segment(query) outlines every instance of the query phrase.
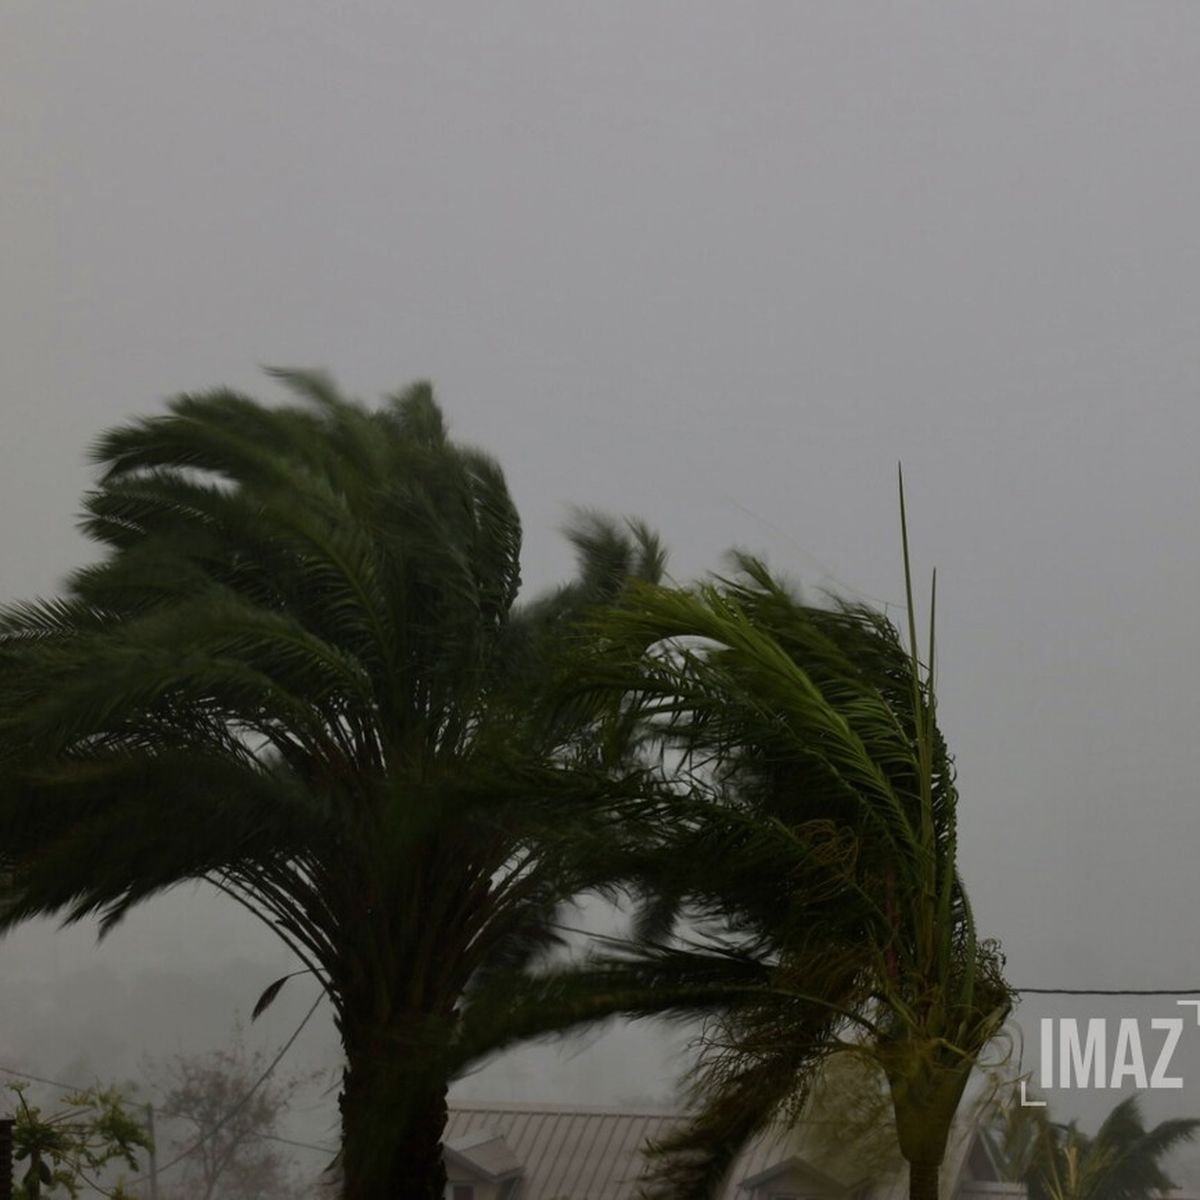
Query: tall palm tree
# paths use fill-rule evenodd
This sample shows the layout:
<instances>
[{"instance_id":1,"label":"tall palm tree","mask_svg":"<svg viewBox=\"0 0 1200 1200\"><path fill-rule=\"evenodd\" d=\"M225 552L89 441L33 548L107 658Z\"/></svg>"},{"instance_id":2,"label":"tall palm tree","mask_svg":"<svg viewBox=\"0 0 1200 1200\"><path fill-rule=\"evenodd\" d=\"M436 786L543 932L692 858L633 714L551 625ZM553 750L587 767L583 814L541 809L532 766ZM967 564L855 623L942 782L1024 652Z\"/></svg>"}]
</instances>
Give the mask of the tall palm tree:
<instances>
[{"instance_id":1,"label":"tall palm tree","mask_svg":"<svg viewBox=\"0 0 1200 1200\"><path fill-rule=\"evenodd\" d=\"M1149 1130L1145 1128L1137 1095L1130 1095L1113 1107L1094 1136L1082 1132L1075 1121L1064 1125L1050 1120L1047 1108L1010 1104L1001 1110L994 1126L985 1131L994 1157L1009 1177L1027 1184L1030 1200L1153 1200L1175 1186L1162 1167L1162 1160L1172 1149L1194 1138L1200 1127L1200 1119L1176 1119L1165 1121Z\"/></svg>"},{"instance_id":2,"label":"tall palm tree","mask_svg":"<svg viewBox=\"0 0 1200 1200\"><path fill-rule=\"evenodd\" d=\"M708 1196L750 1138L773 1122L798 1116L819 1067L830 1054L845 1051L865 1057L886 1078L913 1200L936 1200L939 1169L952 1123L972 1068L1007 1016L1012 998L996 943L979 940L955 861L957 796L952 763L935 719L932 663L920 662L912 620L907 648L887 617L862 604L809 607L780 584L760 562L742 555L739 576L691 589L639 586L597 624L599 655L580 676L593 693L614 698L620 720L641 719L647 747L662 763L658 795L645 811L659 814L658 838L629 849L622 874L639 882L645 899L633 944L616 946L576 969L541 976L486 1001L513 1033L544 1027L551 1011L564 1029L614 1005L633 1016L670 1012L706 1019L701 1060L691 1080L695 1120L663 1146L656 1195L695 1200ZM693 923L687 936L678 933L681 915Z\"/></svg>"},{"instance_id":3,"label":"tall palm tree","mask_svg":"<svg viewBox=\"0 0 1200 1200\"><path fill-rule=\"evenodd\" d=\"M0 929L38 913L97 918L107 932L135 905L184 880L205 880L268 923L318 979L331 1001L344 1050L341 1165L346 1200L442 1197L441 1145L447 1080L465 994L491 973L520 965L554 942L557 906L596 881L596 862L557 834L572 824L594 835L608 813L581 803L584 780L603 754L573 717L550 718L532 705L557 645L573 638L571 622L595 603L614 601L630 576L658 577L664 554L648 530L582 517L573 534L583 567L579 580L525 609L518 609L520 524L499 467L488 456L450 441L428 385L413 386L374 412L342 397L325 376L309 372L274 371L303 403L271 408L228 390L176 398L165 413L108 432L95 447L101 482L87 497L83 529L103 548L100 561L73 574L63 598L11 605L0 617L0 844L14 875L0 911Z\"/></svg>"}]
</instances>

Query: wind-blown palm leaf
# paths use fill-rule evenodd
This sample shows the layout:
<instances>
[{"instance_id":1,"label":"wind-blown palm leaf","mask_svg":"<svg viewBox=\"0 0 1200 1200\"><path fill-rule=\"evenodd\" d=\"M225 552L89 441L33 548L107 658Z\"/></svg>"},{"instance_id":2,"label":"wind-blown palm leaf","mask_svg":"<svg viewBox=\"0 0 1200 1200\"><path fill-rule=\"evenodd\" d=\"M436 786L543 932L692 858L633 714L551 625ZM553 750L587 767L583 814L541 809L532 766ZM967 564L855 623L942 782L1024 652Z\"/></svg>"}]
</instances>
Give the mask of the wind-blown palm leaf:
<instances>
[{"instance_id":1,"label":"wind-blown palm leaf","mask_svg":"<svg viewBox=\"0 0 1200 1200\"><path fill-rule=\"evenodd\" d=\"M652 831L625 853L624 875L645 901L634 927L641 940L623 1009L630 1016L660 1011L708 1014L701 1061L690 1087L696 1118L666 1145L652 1188L654 1196L702 1200L749 1138L780 1112L794 1119L825 1056L842 1049L867 1057L889 1082L901 1151L910 1164L912 1195L933 1200L948 1132L971 1069L1006 1017L1012 1000L995 944L977 941L970 908L955 866L957 793L952 762L936 723L932 674L885 616L861 604L810 607L793 595L756 559L739 555L736 576L688 589L637 584L594 622L592 652L577 669L573 700L606 712L624 732L632 722L643 728L642 752L658 763L657 802L642 815ZM630 971L630 956L603 955L555 982L512 982L512 1004L545 1013L559 1005L563 1028L590 1015L572 988L604 993L607 971ZM693 992L698 965L722 963L731 950L748 957L761 972L753 986L716 974ZM684 953L670 935L689 921L699 942ZM760 1099L748 1095L754 1078L767 1081Z\"/></svg>"},{"instance_id":2,"label":"wind-blown palm leaf","mask_svg":"<svg viewBox=\"0 0 1200 1200\"><path fill-rule=\"evenodd\" d=\"M1172 1119L1146 1130L1137 1095L1130 1095L1114 1106L1093 1136L1082 1132L1075 1121L1065 1125L1051 1121L1046 1108L1011 1104L999 1110L993 1126L986 1131L992 1154L1008 1177L1026 1184L1031 1200L1154 1200L1175 1186L1163 1168L1163 1159L1174 1149L1195 1137L1200 1128L1200 1119Z\"/></svg>"},{"instance_id":3,"label":"wind-blown palm leaf","mask_svg":"<svg viewBox=\"0 0 1200 1200\"><path fill-rule=\"evenodd\" d=\"M11 605L0 613L0 863L14 875L0 905L0 928L39 913L99 918L105 931L145 899L186 879L205 879L272 926L318 978L331 1000L348 1061L342 1097L345 1194L351 1200L387 1194L440 1197L446 1073L457 1055L458 1008L471 987L529 962L555 942L554 920L563 901L604 882L604 857L581 849L602 842L643 773L599 743L588 708L554 712L538 701L560 644L579 640L576 624L594 605L617 602L631 575L659 576L662 548L646 528L584 517L570 533L582 564L578 583L519 608L521 525L498 466L486 454L451 442L429 385L416 384L373 411L342 397L324 374L274 370L302 403L269 408L227 389L177 398L164 413L109 431L94 448L100 483L85 499L84 531L105 549L100 562L75 572L63 597ZM562 835L578 825L577 846Z\"/></svg>"}]
</instances>

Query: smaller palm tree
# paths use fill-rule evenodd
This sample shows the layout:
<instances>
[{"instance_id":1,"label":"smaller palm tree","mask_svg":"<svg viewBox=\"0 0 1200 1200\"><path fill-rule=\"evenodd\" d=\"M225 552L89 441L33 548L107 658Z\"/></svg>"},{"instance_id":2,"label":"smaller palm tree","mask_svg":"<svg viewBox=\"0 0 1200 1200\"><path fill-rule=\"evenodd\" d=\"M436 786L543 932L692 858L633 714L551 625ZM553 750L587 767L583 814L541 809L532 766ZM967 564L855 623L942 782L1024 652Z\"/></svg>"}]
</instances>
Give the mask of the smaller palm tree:
<instances>
[{"instance_id":1,"label":"smaller palm tree","mask_svg":"<svg viewBox=\"0 0 1200 1200\"><path fill-rule=\"evenodd\" d=\"M701 1060L692 1079L693 1121L662 1145L653 1193L664 1200L699 1200L710 1195L747 1143L769 1125L797 1118L829 1056L845 1051L866 1063L888 1090L899 1151L908 1164L911 1200L937 1200L939 1167L970 1074L1007 1017L1013 1000L997 944L979 937L956 862L957 791L952 761L936 722L932 657L922 663L911 617L907 644L888 617L862 604L804 605L756 559L740 556L738 577L688 589L638 584L595 624L600 657L579 669L580 688L613 703L623 732L633 720L662 767L660 786L642 809L643 828L658 826L626 860L646 899L634 944L617 947L575 971L507 984L473 1007L508 1023L509 1036L546 1028L557 1012L562 1029L612 1012L698 1017L706 1021Z\"/></svg>"},{"instance_id":2,"label":"smaller palm tree","mask_svg":"<svg viewBox=\"0 0 1200 1200\"><path fill-rule=\"evenodd\" d=\"M1176 1186L1163 1169L1163 1161L1174 1148L1192 1139L1200 1128L1200 1119L1171 1119L1146 1130L1137 1095L1131 1095L1116 1105L1093 1136L1082 1132L1075 1121L1065 1124L1052 1121L1045 1107L1007 1105L985 1134L994 1158L1011 1179L1027 1183L1030 1200L1152 1200Z\"/></svg>"}]
</instances>

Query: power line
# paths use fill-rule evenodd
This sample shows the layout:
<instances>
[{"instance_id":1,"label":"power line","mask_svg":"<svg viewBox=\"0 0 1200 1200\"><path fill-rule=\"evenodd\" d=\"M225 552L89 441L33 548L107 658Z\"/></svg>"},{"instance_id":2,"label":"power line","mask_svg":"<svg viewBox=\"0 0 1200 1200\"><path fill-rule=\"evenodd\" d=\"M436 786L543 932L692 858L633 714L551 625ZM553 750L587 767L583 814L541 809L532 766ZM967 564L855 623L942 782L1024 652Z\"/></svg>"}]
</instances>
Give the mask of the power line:
<instances>
[{"instance_id":1,"label":"power line","mask_svg":"<svg viewBox=\"0 0 1200 1200\"><path fill-rule=\"evenodd\" d=\"M1200 988L1116 989L1054 988L1048 987L1013 987L1011 991L1023 995L1101 996L1114 997L1200 996ZM235 1107L214 1129L219 1128L238 1111L267 1077L298 1036L319 1003L319 997L298 1027L281 1049L275 1060ZM67 1092L81 1092L89 1090L91 1085L66 1083L0 1064L0 1073L55 1087ZM593 932L567 926L557 925L560 930L595 937L604 937ZM311 1149L329 1149L305 1143L293 1143ZM279 1141L288 1141L281 1138L273 1138Z\"/></svg>"},{"instance_id":2,"label":"power line","mask_svg":"<svg viewBox=\"0 0 1200 1200\"><path fill-rule=\"evenodd\" d=\"M0 1065L0 1073L2 1073L55 1087L67 1092L80 1092L89 1090L89 1088L82 1085L73 1085L50 1079L8 1067Z\"/></svg>"},{"instance_id":3,"label":"power line","mask_svg":"<svg viewBox=\"0 0 1200 1200\"><path fill-rule=\"evenodd\" d=\"M287 1138L277 1135L261 1133L257 1135L260 1139L275 1141L287 1145L328 1154L337 1154L337 1148L318 1145Z\"/></svg>"},{"instance_id":4,"label":"power line","mask_svg":"<svg viewBox=\"0 0 1200 1200\"><path fill-rule=\"evenodd\" d=\"M199 1149L242 1110L257 1090L273 1072L315 1012L324 995L319 995L296 1029L282 1046L272 1061L249 1089L217 1123L190 1147L157 1170L164 1173ZM1200 996L1200 988L1172 989L1104 989L1044 988L1012 988L1014 992L1023 995L1097 996L1116 997ZM87 1085L66 1083L0 1064L0 1073L55 1087L67 1092L83 1092L90 1089ZM262 1139L323 1153L335 1153L336 1149L270 1134L258 1134ZM564 926L557 926L564 931L598 936L591 932ZM132 1183L144 1182L149 1176L142 1176Z\"/></svg>"},{"instance_id":5,"label":"power line","mask_svg":"<svg viewBox=\"0 0 1200 1200\"><path fill-rule=\"evenodd\" d=\"M1092 996L1139 996L1143 997L1166 996L1200 996L1200 988L1194 989L1078 989L1056 988L1014 988L1013 991L1025 995L1041 994L1045 995Z\"/></svg>"},{"instance_id":6,"label":"power line","mask_svg":"<svg viewBox=\"0 0 1200 1200\"><path fill-rule=\"evenodd\" d=\"M318 995L300 1023L265 1069L250 1087L216 1124L203 1134L195 1143L164 1165L156 1168L158 1174L167 1171L201 1148L238 1114L272 1073L299 1036L313 1015L324 996L323 992ZM1 1065L0 1073L55 1087L67 1092L82 1092L90 1090L88 1086L71 1084ZM259 1135L300 1147L329 1153L334 1152L326 1148L270 1135ZM149 1180L150 1175L144 1175L130 1182L132 1186Z\"/></svg>"},{"instance_id":7,"label":"power line","mask_svg":"<svg viewBox=\"0 0 1200 1200\"><path fill-rule=\"evenodd\" d=\"M1097 989L1075 988L1032 987L1010 989L1015 993L1023 995L1107 996L1119 997L1190 996L1200 996L1200 988L1190 988L1174 989L1167 988L1153 989ZM602 942L624 944L626 939L603 934L573 926L557 923L551 923L552 927L562 932L584 936Z\"/></svg>"},{"instance_id":8,"label":"power line","mask_svg":"<svg viewBox=\"0 0 1200 1200\"><path fill-rule=\"evenodd\" d=\"M324 997L324 992L320 992L296 1029L283 1045L269 1064L252 1085L223 1117L191 1146L164 1165L157 1168L158 1173L164 1173L194 1153L210 1140L244 1108L257 1090L273 1072L309 1021ZM131 1181L132 1187L148 1179L148 1174Z\"/></svg>"},{"instance_id":9,"label":"power line","mask_svg":"<svg viewBox=\"0 0 1200 1200\"><path fill-rule=\"evenodd\" d=\"M74 1085L0 1065L0 1073L55 1087L65 1092L85 1092L90 1090L83 1085ZM274 1141L287 1145L319 1152L332 1154L337 1152L336 1147L325 1146L296 1140L273 1134L259 1133L255 1136L261 1139Z\"/></svg>"}]
</instances>

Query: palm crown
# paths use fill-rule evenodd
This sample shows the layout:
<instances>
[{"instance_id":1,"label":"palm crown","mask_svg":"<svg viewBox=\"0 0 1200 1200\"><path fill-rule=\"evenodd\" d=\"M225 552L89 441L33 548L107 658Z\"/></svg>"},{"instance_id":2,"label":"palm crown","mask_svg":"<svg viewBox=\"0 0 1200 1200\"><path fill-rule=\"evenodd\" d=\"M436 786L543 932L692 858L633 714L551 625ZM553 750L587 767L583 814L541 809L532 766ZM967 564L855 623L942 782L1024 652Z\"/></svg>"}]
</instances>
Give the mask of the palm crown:
<instances>
[{"instance_id":1,"label":"palm crown","mask_svg":"<svg viewBox=\"0 0 1200 1200\"><path fill-rule=\"evenodd\" d=\"M913 1195L935 1198L939 1165L961 1095L979 1054L999 1030L1012 1004L996 945L979 940L955 863L957 794L951 760L935 721L932 669L919 662L912 626L908 648L888 618L864 605L806 606L758 561L741 555L738 576L686 590L640 584L596 623L593 659L578 674L581 689L610 708L614 722L641 727L644 753L659 761L659 784L646 809L659 814L657 835L628 850L622 874L638 883L643 899L633 943L615 946L581 967L510 988L496 1016L518 1032L557 1010L562 1028L591 1017L616 998L629 1015L672 1013L705 1019L701 1059L692 1079L696 1119L664 1146L657 1186L663 1197L707 1196L749 1139L773 1121L797 1116L826 1057L845 1050L871 1061L890 1087L901 1152L910 1164Z\"/></svg>"},{"instance_id":2,"label":"palm crown","mask_svg":"<svg viewBox=\"0 0 1200 1200\"><path fill-rule=\"evenodd\" d=\"M1174 1187L1163 1166L1163 1158L1180 1145L1194 1138L1200 1127L1200 1120L1176 1118L1146 1129L1137 1095L1130 1095L1116 1104L1092 1136L1082 1131L1074 1121L1064 1125L1051 1120L1045 1107L1008 1104L998 1111L997 1120L985 1133L991 1154L1009 1178L1026 1183L1031 1200L1151 1200Z\"/></svg>"},{"instance_id":3,"label":"palm crown","mask_svg":"<svg viewBox=\"0 0 1200 1200\"><path fill-rule=\"evenodd\" d=\"M520 523L498 466L486 455L450 442L428 386L416 385L373 412L345 399L318 373L275 371L306 403L269 409L229 390L176 399L167 413L107 433L94 450L103 475L86 500L85 531L105 549L100 562L74 573L64 598L10 606L0 619L1 845L15 876L0 918L6 926L34 913L97 914L107 930L138 902L185 879L206 879L270 924L326 988L346 1050L343 1164L348 1198L391 1193L402 1178L412 1195L441 1196L440 1138L448 1057L464 992L490 971L519 964L555 938L549 923L558 905L590 882L595 869L549 834L569 818L591 819L569 784L594 754L581 727L533 711L552 646L590 603L614 599L629 575L658 576L663 552L647 530L583 518L574 535L584 568L579 580L526 610L518 610Z\"/></svg>"}]
</instances>

